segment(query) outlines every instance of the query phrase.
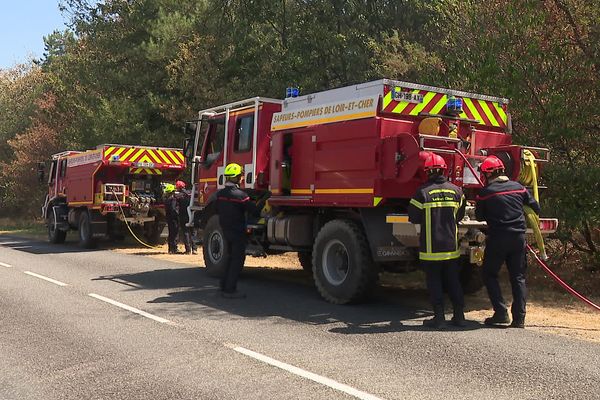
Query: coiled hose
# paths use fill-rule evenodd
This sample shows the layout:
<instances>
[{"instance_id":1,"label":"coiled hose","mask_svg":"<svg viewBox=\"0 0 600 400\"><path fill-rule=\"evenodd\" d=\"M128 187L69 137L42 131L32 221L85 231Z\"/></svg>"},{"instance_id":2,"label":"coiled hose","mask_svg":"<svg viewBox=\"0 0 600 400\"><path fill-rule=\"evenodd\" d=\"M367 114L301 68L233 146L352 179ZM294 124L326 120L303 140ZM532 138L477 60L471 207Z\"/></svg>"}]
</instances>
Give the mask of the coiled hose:
<instances>
[{"instance_id":1,"label":"coiled hose","mask_svg":"<svg viewBox=\"0 0 600 400\"><path fill-rule=\"evenodd\" d=\"M537 167L535 160L535 157L531 151L526 149L523 153L524 164L519 175L519 181L524 185L532 188L534 198L539 202L538 178ZM537 247L539 251L539 256L543 261L548 259L545 249L544 240L541 232L539 216L528 206L524 206L525 217L528 225L533 231Z\"/></svg>"}]
</instances>

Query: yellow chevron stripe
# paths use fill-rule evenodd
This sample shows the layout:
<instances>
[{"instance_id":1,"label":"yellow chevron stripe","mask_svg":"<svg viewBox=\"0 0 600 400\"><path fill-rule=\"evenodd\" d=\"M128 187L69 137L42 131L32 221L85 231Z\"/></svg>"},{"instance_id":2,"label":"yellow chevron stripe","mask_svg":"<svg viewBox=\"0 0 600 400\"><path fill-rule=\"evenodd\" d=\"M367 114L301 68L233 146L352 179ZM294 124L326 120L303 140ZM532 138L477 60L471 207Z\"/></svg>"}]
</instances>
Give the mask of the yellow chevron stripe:
<instances>
[{"instance_id":1,"label":"yellow chevron stripe","mask_svg":"<svg viewBox=\"0 0 600 400\"><path fill-rule=\"evenodd\" d=\"M109 148L105 150L104 155L104 156L108 156L115 148L116 147L113 146L109 147Z\"/></svg>"},{"instance_id":2,"label":"yellow chevron stripe","mask_svg":"<svg viewBox=\"0 0 600 400\"><path fill-rule=\"evenodd\" d=\"M390 90L383 98L383 102L382 104L384 110L391 102L392 100L392 91L394 90Z\"/></svg>"},{"instance_id":3,"label":"yellow chevron stripe","mask_svg":"<svg viewBox=\"0 0 600 400\"><path fill-rule=\"evenodd\" d=\"M179 164L183 164L185 160L185 158L183 152L179 151L175 151L174 153L178 158L180 162L179 163Z\"/></svg>"},{"instance_id":4,"label":"yellow chevron stripe","mask_svg":"<svg viewBox=\"0 0 600 400\"><path fill-rule=\"evenodd\" d=\"M146 154L137 161L139 162L148 162L152 163L153 162L147 154Z\"/></svg>"},{"instance_id":5,"label":"yellow chevron stripe","mask_svg":"<svg viewBox=\"0 0 600 400\"><path fill-rule=\"evenodd\" d=\"M147 151L147 155L148 153L156 163L162 163L158 157L156 155L154 151L155 150L148 149Z\"/></svg>"},{"instance_id":6,"label":"yellow chevron stripe","mask_svg":"<svg viewBox=\"0 0 600 400\"><path fill-rule=\"evenodd\" d=\"M424 97L423 102L419 104L409 112L410 115L418 115L423 109L433 98L436 94L435 92L428 92Z\"/></svg>"},{"instance_id":7,"label":"yellow chevron stripe","mask_svg":"<svg viewBox=\"0 0 600 400\"><path fill-rule=\"evenodd\" d=\"M497 103L494 103L494 107L495 107L497 112L506 126L507 122L508 124L508 118L506 113L502 107Z\"/></svg>"},{"instance_id":8,"label":"yellow chevron stripe","mask_svg":"<svg viewBox=\"0 0 600 400\"><path fill-rule=\"evenodd\" d=\"M179 164L178 160L177 159L170 150L166 150L166 153L172 161L171 164L175 164L175 165Z\"/></svg>"},{"instance_id":9,"label":"yellow chevron stripe","mask_svg":"<svg viewBox=\"0 0 600 400\"><path fill-rule=\"evenodd\" d=\"M475 107L471 99L465 97L463 100L464 103L468 108L471 112L475 119L479 121L481 123L483 123L483 119L476 108Z\"/></svg>"},{"instance_id":10,"label":"yellow chevron stripe","mask_svg":"<svg viewBox=\"0 0 600 400\"><path fill-rule=\"evenodd\" d=\"M157 175L162 175L162 171L159 169L154 169L154 173Z\"/></svg>"},{"instance_id":11,"label":"yellow chevron stripe","mask_svg":"<svg viewBox=\"0 0 600 400\"><path fill-rule=\"evenodd\" d=\"M402 113L402 112L409 104L413 104L412 103L406 102L402 101L404 102L401 102L396 106L392 112L395 113ZM419 90L413 90L412 93L419 93Z\"/></svg>"},{"instance_id":12,"label":"yellow chevron stripe","mask_svg":"<svg viewBox=\"0 0 600 400\"><path fill-rule=\"evenodd\" d=\"M135 149L136 148L129 148L125 154L124 153L122 157L120 157L121 161L127 161L127 160L130 155Z\"/></svg>"},{"instance_id":13,"label":"yellow chevron stripe","mask_svg":"<svg viewBox=\"0 0 600 400\"><path fill-rule=\"evenodd\" d=\"M158 155L163 159L163 163L167 164L171 164L171 163L162 150L157 150Z\"/></svg>"},{"instance_id":14,"label":"yellow chevron stripe","mask_svg":"<svg viewBox=\"0 0 600 400\"><path fill-rule=\"evenodd\" d=\"M112 154L115 155L119 156L125 149L126 148L121 147L119 148Z\"/></svg>"},{"instance_id":15,"label":"yellow chevron stripe","mask_svg":"<svg viewBox=\"0 0 600 400\"><path fill-rule=\"evenodd\" d=\"M138 157L144 152L144 149L139 149L135 155L131 157L129 161L134 162L135 162Z\"/></svg>"},{"instance_id":16,"label":"yellow chevron stripe","mask_svg":"<svg viewBox=\"0 0 600 400\"><path fill-rule=\"evenodd\" d=\"M431 109L430 113L433 114L439 114L447 102L447 95L443 95L442 97L435 106Z\"/></svg>"},{"instance_id":17,"label":"yellow chevron stripe","mask_svg":"<svg viewBox=\"0 0 600 400\"><path fill-rule=\"evenodd\" d=\"M485 114L486 115L493 126L498 127L500 126L495 117L492 113L487 103L488 102L486 102L482 100L478 100L479 103Z\"/></svg>"}]
</instances>

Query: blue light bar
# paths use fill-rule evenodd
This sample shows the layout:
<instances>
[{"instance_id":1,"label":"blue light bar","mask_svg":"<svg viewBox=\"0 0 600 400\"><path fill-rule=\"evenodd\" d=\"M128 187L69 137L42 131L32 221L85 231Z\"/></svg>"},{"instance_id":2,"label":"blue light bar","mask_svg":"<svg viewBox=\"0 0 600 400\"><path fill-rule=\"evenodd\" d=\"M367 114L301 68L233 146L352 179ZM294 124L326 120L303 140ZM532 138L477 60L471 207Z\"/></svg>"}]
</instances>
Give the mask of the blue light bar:
<instances>
[{"instance_id":1,"label":"blue light bar","mask_svg":"<svg viewBox=\"0 0 600 400\"><path fill-rule=\"evenodd\" d=\"M457 98L453 96L450 96L447 101L446 106L446 113L450 115L460 115L463 111L463 102L462 98Z\"/></svg>"},{"instance_id":2,"label":"blue light bar","mask_svg":"<svg viewBox=\"0 0 600 400\"><path fill-rule=\"evenodd\" d=\"M286 98L293 97L298 97L300 92L299 88L297 87L290 87L286 88Z\"/></svg>"}]
</instances>

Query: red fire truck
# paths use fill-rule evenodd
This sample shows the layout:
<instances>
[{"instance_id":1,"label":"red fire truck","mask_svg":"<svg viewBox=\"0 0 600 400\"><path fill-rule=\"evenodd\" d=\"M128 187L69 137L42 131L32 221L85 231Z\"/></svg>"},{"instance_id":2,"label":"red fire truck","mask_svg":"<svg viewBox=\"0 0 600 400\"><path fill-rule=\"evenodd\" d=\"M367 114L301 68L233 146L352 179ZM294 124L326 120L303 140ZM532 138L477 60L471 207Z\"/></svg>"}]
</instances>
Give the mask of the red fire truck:
<instances>
[{"instance_id":1,"label":"red fire truck","mask_svg":"<svg viewBox=\"0 0 600 400\"><path fill-rule=\"evenodd\" d=\"M204 262L208 273L216 276L221 273L228 252L215 211L214 194L224 183L223 171L226 164L234 162L243 166L245 171L242 186L253 198L271 195L260 219L247 227L251 238L248 254L264 255L288 251L297 252L302 266L312 272L317 289L326 300L339 304L359 301L372 291L382 271L411 271L417 267L418 228L407 222L406 211L408 202L418 186L424 182L420 151L434 151L447 161L449 180L463 188L468 199L473 201L479 188L477 165L488 155L495 154L504 161L511 179L518 179L525 149L534 152L538 164L548 162L549 149L513 145L507 99L391 80L383 79L376 81L280 100L256 97L200 111L193 146L188 153L193 157L193 196L189 211L203 231ZM459 226L465 291L474 291L482 286L477 269L483 252L485 222L475 221L472 211ZM553 219L541 219L544 233L555 231L558 221Z\"/></svg>"},{"instance_id":2,"label":"red fire truck","mask_svg":"<svg viewBox=\"0 0 600 400\"><path fill-rule=\"evenodd\" d=\"M66 151L52 156L48 177L48 192L42 210L42 215L47 223L49 240L53 243L61 243L65 241L67 231L73 229L78 231L80 245L87 248L92 247L96 238L107 236L114 238L122 237L126 229L125 224L132 225L142 231L146 239L153 243L157 242L165 225L162 183L173 181L182 174L186 167L182 149L106 144L89 151ZM43 176L43 168L39 174Z\"/></svg>"}]
</instances>

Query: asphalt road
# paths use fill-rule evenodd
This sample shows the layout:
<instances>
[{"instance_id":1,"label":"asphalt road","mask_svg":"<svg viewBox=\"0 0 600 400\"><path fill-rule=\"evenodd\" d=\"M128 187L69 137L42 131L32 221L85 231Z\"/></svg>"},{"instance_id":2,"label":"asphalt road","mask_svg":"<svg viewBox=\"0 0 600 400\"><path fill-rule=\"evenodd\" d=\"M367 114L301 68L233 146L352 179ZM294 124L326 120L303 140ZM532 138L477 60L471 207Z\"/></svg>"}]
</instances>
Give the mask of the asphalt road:
<instances>
[{"instance_id":1,"label":"asphalt road","mask_svg":"<svg viewBox=\"0 0 600 400\"><path fill-rule=\"evenodd\" d=\"M528 330L488 329L472 321L466 330L426 331L420 325L427 314L407 298L383 294L370 304L355 306L336 306L323 302L302 277L302 271L249 271L239 285L249 296L245 299L224 299L217 295L217 281L206 276L201 268L103 250L84 251L71 244L61 246L3 235L0 239L0 399L355 399L600 399L600 345Z\"/></svg>"}]
</instances>

